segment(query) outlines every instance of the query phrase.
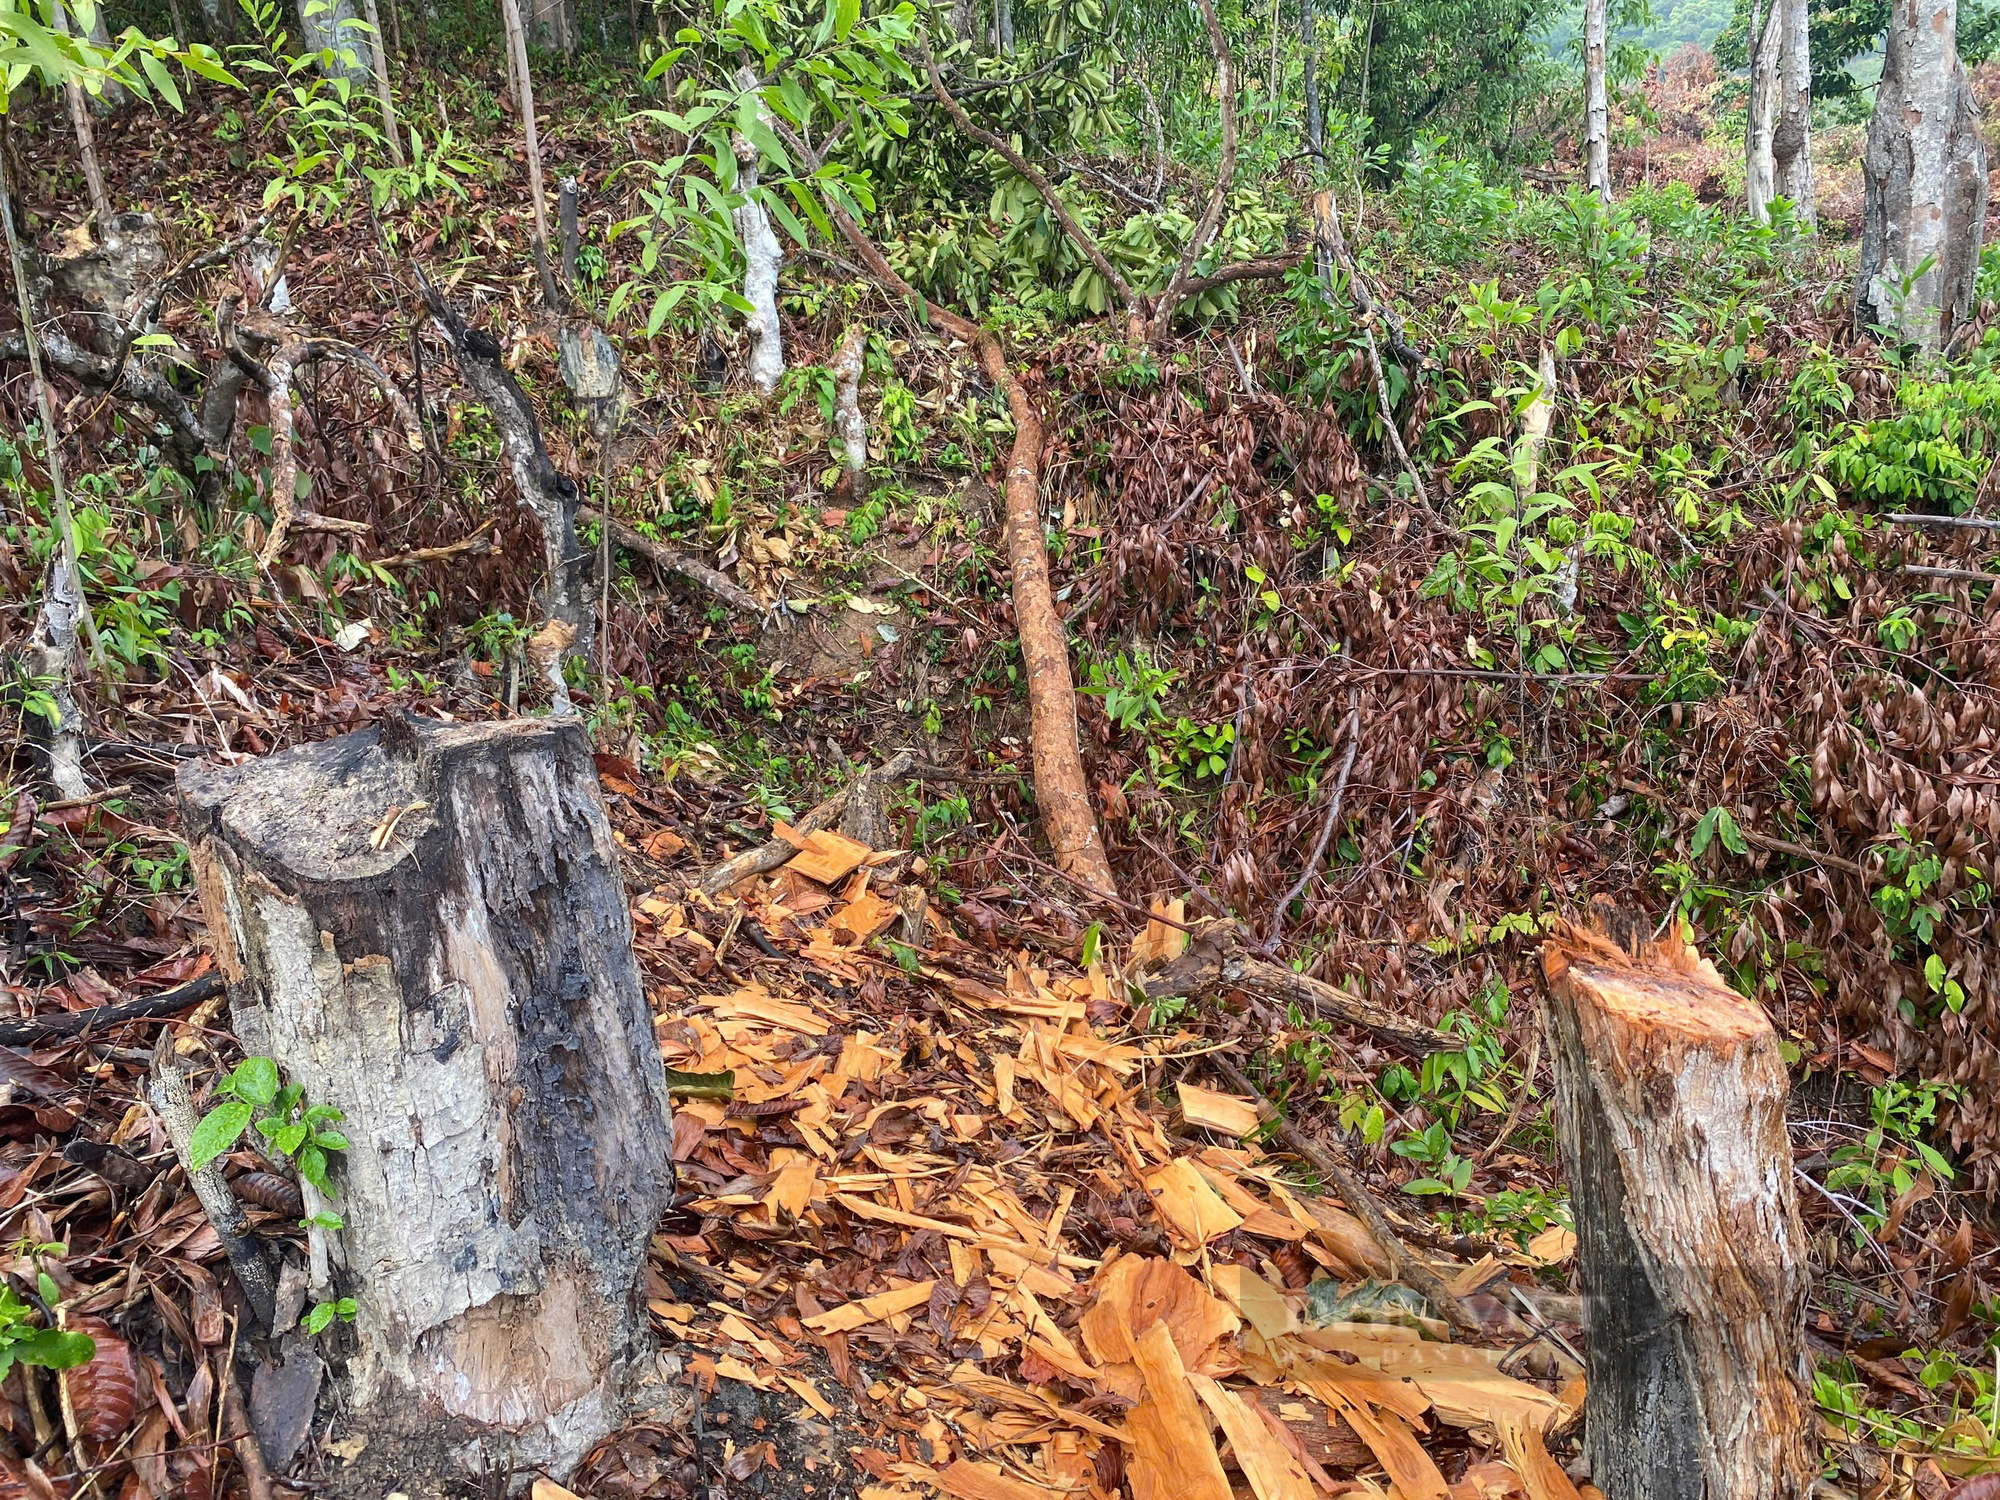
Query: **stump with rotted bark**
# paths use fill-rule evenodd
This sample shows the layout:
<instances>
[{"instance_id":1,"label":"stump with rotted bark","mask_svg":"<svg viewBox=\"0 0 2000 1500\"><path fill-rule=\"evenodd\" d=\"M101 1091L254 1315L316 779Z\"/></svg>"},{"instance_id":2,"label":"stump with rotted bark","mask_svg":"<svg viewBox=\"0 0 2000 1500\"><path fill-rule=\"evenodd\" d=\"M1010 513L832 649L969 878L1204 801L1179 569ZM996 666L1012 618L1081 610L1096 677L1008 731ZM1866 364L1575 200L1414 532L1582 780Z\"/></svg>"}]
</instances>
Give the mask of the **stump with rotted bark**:
<instances>
[{"instance_id":1,"label":"stump with rotted bark","mask_svg":"<svg viewBox=\"0 0 2000 1500\"><path fill-rule=\"evenodd\" d=\"M1578 930L1560 936L1544 947L1545 1021L1554 1051L1558 1134L1570 1183L1588 1335L1585 1451L1595 1485L1616 1500L1805 1500L1817 1476L1813 1415L1802 1340L1808 1276L1784 1118L1788 1079L1777 1036L1759 1007L1737 994L1678 938L1621 945Z\"/></svg>"},{"instance_id":2,"label":"stump with rotted bark","mask_svg":"<svg viewBox=\"0 0 2000 1500\"><path fill-rule=\"evenodd\" d=\"M453 1493L466 1479L544 1468L560 1475L627 1414L634 1382L652 1363L640 1288L647 1243L672 1197L668 1088L633 952L625 895L587 741L576 724L530 721L458 726L406 719L229 768L191 767L179 783L187 836L238 1035L247 1053L272 1055L309 1101L342 1109L350 1148L336 1158L343 1229L333 1236L335 1294L354 1296L360 1312L343 1338L340 1425L367 1440L360 1459L334 1481L336 1494Z\"/></svg>"}]
</instances>

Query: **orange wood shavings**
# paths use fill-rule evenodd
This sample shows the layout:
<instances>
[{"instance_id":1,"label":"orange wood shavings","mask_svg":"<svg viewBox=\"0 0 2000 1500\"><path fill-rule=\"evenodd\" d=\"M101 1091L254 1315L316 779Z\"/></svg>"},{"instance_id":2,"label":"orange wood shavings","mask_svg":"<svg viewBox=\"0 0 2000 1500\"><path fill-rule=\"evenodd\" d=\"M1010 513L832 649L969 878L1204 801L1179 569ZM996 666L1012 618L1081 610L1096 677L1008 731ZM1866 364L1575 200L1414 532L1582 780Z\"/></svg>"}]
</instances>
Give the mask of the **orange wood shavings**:
<instances>
[{"instance_id":1,"label":"orange wood shavings","mask_svg":"<svg viewBox=\"0 0 2000 1500\"><path fill-rule=\"evenodd\" d=\"M806 1327L823 1334L849 1331L923 1305L929 1300L935 1281L924 1281L866 1297L804 1320Z\"/></svg>"},{"instance_id":2,"label":"orange wood shavings","mask_svg":"<svg viewBox=\"0 0 2000 1500\"><path fill-rule=\"evenodd\" d=\"M800 850L787 864L788 870L824 885L831 885L860 867L873 851L867 845L830 830L819 830L806 837Z\"/></svg>"},{"instance_id":3,"label":"orange wood shavings","mask_svg":"<svg viewBox=\"0 0 2000 1500\"><path fill-rule=\"evenodd\" d=\"M1258 1500L1315 1500L1313 1482L1303 1466L1257 1414L1237 1394L1208 1377L1190 1372L1187 1380L1226 1434L1236 1462Z\"/></svg>"},{"instance_id":4,"label":"orange wood shavings","mask_svg":"<svg viewBox=\"0 0 2000 1500\"><path fill-rule=\"evenodd\" d=\"M1146 1177L1146 1188L1153 1195L1158 1212L1184 1246L1195 1249L1243 1224L1243 1216L1228 1206L1190 1160L1177 1158Z\"/></svg>"},{"instance_id":5,"label":"orange wood shavings","mask_svg":"<svg viewBox=\"0 0 2000 1500\"><path fill-rule=\"evenodd\" d=\"M939 1490L957 1500L1066 1500L1067 1492L1013 1478L997 1467L959 1459L936 1474L933 1480Z\"/></svg>"},{"instance_id":6,"label":"orange wood shavings","mask_svg":"<svg viewBox=\"0 0 2000 1500\"><path fill-rule=\"evenodd\" d=\"M1216 1130L1233 1138L1240 1138L1258 1130L1261 1120L1257 1107L1249 1101L1194 1085L1184 1081L1176 1087L1183 1117L1190 1126Z\"/></svg>"},{"instance_id":7,"label":"orange wood shavings","mask_svg":"<svg viewBox=\"0 0 2000 1500\"><path fill-rule=\"evenodd\" d=\"M1147 1396L1127 1414L1130 1471L1135 1500L1234 1500L1201 1405L1197 1402L1166 1324L1157 1321L1140 1334L1133 1348Z\"/></svg>"}]
</instances>

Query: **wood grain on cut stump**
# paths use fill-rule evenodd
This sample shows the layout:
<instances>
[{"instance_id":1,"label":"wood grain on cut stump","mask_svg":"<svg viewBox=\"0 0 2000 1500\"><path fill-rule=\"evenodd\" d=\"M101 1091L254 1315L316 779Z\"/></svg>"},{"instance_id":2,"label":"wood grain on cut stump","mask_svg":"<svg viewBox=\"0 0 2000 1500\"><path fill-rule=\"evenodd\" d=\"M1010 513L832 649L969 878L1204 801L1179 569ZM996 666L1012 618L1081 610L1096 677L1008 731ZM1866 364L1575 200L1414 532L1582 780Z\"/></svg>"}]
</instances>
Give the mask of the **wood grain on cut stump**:
<instances>
[{"instance_id":1,"label":"wood grain on cut stump","mask_svg":"<svg viewBox=\"0 0 2000 1500\"><path fill-rule=\"evenodd\" d=\"M375 1493L384 1474L411 1494L447 1492L464 1475L545 1467L561 1474L626 1413L631 1384L652 1352L638 1293L648 1241L672 1197L671 1125L665 1077L632 948L627 904L586 738L574 723L529 721L459 726L408 719L230 768L191 768L180 777L185 827L238 1035L247 1052L273 1055L311 1101L341 1108L351 1148L341 1156L333 1291L356 1298L360 1313L334 1354L342 1369L343 1428L368 1437L361 1461L336 1479L336 1493Z\"/></svg>"},{"instance_id":2,"label":"wood grain on cut stump","mask_svg":"<svg viewBox=\"0 0 2000 1500\"><path fill-rule=\"evenodd\" d=\"M1627 951L1591 933L1562 933L1545 947L1546 1022L1555 1050L1558 1132L1570 1180L1589 1340L1585 1448L1595 1483L1614 1500L1804 1500L1818 1472L1802 1337L1808 1279L1784 1118L1788 1078L1776 1035L1760 1008L1738 995L1678 938Z\"/></svg>"}]
</instances>

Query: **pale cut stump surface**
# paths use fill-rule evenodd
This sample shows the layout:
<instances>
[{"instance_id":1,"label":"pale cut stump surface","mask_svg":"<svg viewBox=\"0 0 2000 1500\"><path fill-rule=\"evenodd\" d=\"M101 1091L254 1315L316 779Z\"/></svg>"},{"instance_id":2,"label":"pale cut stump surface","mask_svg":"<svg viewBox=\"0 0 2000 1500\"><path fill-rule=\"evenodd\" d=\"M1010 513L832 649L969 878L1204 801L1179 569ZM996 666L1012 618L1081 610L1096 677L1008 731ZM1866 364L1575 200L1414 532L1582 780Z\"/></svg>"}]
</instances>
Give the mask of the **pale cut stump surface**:
<instances>
[{"instance_id":1,"label":"pale cut stump surface","mask_svg":"<svg viewBox=\"0 0 2000 1500\"><path fill-rule=\"evenodd\" d=\"M629 1413L634 1382L652 1369L653 1346L639 1292L649 1238L672 1200L671 1127L666 1081L634 954L626 898L588 744L574 721L449 725L410 718L230 768L190 767L180 778L185 830L245 1052L274 1056L310 1102L339 1106L352 1148L337 1159L343 1231L333 1237L335 1289L358 1300L358 1320L332 1348L343 1409L335 1430L368 1438L360 1459L334 1479L336 1495L456 1494L478 1476L545 1468L559 1476Z\"/></svg>"}]
</instances>

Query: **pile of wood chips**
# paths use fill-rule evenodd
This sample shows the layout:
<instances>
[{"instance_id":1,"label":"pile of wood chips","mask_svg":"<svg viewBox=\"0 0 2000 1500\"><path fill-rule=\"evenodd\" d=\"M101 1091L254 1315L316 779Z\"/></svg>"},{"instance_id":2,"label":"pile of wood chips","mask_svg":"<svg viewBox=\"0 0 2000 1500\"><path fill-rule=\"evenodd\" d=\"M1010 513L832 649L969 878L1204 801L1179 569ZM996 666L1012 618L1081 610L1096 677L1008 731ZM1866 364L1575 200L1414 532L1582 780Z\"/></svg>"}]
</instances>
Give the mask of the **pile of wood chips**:
<instances>
[{"instance_id":1,"label":"pile of wood chips","mask_svg":"<svg viewBox=\"0 0 2000 1500\"><path fill-rule=\"evenodd\" d=\"M637 901L634 912L669 1068L732 1077L732 1097L678 1101L674 1152L703 1232L661 1237L652 1312L695 1378L788 1392L821 1421L846 1426L862 1499L1072 1500L1313 1500L1322 1495L1400 1495L1406 1500L1566 1500L1579 1494L1543 1441L1581 1409L1582 1375L1564 1349L1498 1312L1494 1347L1449 1342L1420 1305L1399 1317L1395 1297L1338 1298L1355 1284L1377 1291L1385 1260L1358 1219L1302 1184L1300 1169L1242 1140L1258 1128L1257 1104L1185 1082L1204 1046L1196 1037L1150 1031L1109 954L1078 974L965 942L892 880L906 859L820 832L789 865L712 902L669 885ZM1568 1255L1557 1230L1514 1261L1434 1262L1452 1290L1497 1309L1483 1289ZM1171 957L1184 934L1157 920L1122 958L1129 967ZM1367 1321L1318 1320L1357 1302L1379 1310Z\"/></svg>"}]
</instances>

